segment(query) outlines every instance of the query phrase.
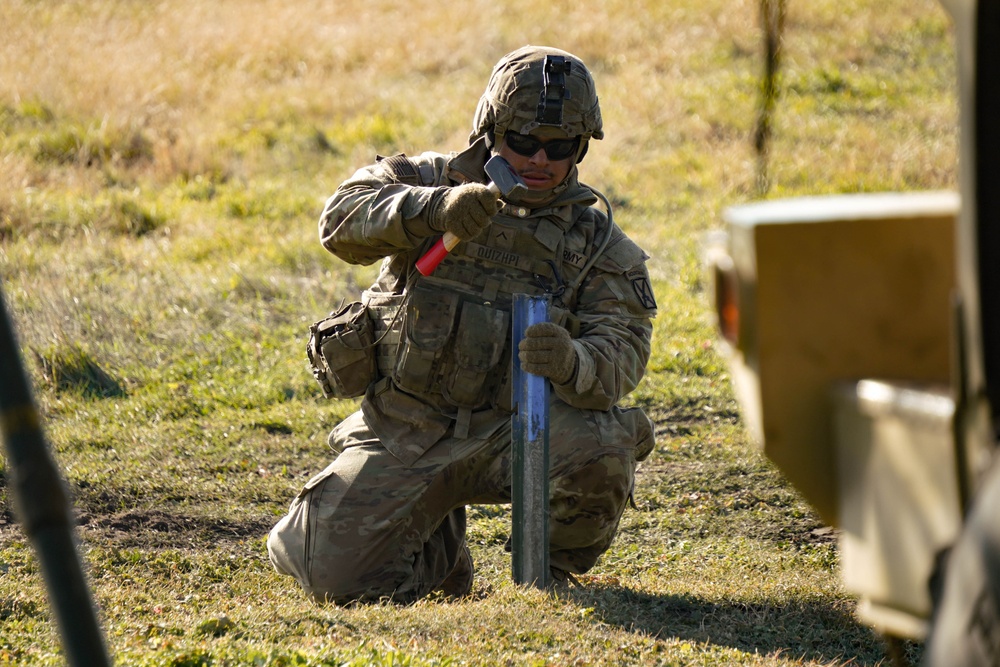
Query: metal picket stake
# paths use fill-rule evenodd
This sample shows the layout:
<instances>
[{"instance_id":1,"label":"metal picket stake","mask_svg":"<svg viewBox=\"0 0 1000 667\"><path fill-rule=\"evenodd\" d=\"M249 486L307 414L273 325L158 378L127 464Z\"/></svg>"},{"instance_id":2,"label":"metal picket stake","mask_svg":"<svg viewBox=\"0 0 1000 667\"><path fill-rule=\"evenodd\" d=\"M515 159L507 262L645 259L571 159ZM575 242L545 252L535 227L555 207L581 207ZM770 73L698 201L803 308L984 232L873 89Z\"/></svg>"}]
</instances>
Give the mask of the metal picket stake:
<instances>
[{"instance_id":1,"label":"metal picket stake","mask_svg":"<svg viewBox=\"0 0 1000 667\"><path fill-rule=\"evenodd\" d=\"M535 296L515 293L513 308L513 385L515 412L512 418L512 567L514 583L534 585L539 588L547 588L550 584L548 517L549 503L548 480L549 456L548 424L549 388L547 378L521 371L517 350L527 328L533 324L548 321L549 295Z\"/></svg>"}]
</instances>

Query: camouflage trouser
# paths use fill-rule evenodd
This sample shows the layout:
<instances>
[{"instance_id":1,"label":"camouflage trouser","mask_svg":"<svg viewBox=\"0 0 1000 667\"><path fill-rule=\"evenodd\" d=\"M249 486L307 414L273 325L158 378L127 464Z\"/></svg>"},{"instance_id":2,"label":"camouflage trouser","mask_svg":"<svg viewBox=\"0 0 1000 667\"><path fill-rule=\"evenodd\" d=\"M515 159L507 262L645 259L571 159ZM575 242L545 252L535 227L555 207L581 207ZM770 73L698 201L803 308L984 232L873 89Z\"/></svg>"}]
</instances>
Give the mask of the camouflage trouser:
<instances>
[{"instance_id":1,"label":"camouflage trouser","mask_svg":"<svg viewBox=\"0 0 1000 667\"><path fill-rule=\"evenodd\" d=\"M389 597L399 603L409 603L437 589L455 567L465 542L465 505L479 503L508 503L511 498L511 436L509 423L487 439L445 437L408 467L382 447L358 412L344 420L331 434L331 444L344 450L324 471L313 478L293 501L288 514L272 529L267 543L271 561L279 572L294 576L313 598L341 603ZM650 420L639 409L598 412L574 409L555 399L550 406L550 566L570 573L587 572L611 544L633 484L636 460L644 458L654 446Z\"/></svg>"}]
</instances>

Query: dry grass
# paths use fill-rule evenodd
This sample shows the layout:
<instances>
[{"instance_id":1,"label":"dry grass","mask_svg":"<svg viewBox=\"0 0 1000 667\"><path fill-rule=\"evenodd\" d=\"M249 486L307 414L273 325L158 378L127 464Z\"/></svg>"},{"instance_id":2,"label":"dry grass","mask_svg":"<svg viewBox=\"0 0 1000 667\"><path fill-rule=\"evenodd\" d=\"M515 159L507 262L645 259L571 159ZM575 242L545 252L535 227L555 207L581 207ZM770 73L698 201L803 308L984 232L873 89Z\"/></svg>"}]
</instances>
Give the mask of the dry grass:
<instances>
[{"instance_id":1,"label":"dry grass","mask_svg":"<svg viewBox=\"0 0 1000 667\"><path fill-rule=\"evenodd\" d=\"M315 2L174 0L162 3L6 0L0 14L0 275L38 391L49 435L76 498L82 546L110 644L122 665L495 665L878 665L880 640L852 618L853 602L839 586L836 547L810 509L746 440L706 311L699 245L725 205L752 198L754 159L750 142L762 62L753 0L453 3ZM261 539L304 480L326 463L325 432L354 404L323 401L303 365L302 338L308 324L370 280L373 269L334 262L315 242L315 221L324 199L343 178L379 153L461 149L488 72L501 54L526 43L549 43L577 53L592 66L601 92L607 139L592 145L582 175L616 201L616 220L649 251L660 311L649 374L633 398L657 418L657 450L638 477L638 511L628 511L617 543L579 588L555 598L517 589L509 581L508 509L478 506L471 513L470 535L478 573L473 600L339 609L313 606L267 564ZM774 196L890 189L934 189L955 187L956 119L950 27L942 10L929 0L791 2L771 167ZM0 662L58 664L60 660L34 558L12 518L0 475Z\"/></svg>"}]
</instances>

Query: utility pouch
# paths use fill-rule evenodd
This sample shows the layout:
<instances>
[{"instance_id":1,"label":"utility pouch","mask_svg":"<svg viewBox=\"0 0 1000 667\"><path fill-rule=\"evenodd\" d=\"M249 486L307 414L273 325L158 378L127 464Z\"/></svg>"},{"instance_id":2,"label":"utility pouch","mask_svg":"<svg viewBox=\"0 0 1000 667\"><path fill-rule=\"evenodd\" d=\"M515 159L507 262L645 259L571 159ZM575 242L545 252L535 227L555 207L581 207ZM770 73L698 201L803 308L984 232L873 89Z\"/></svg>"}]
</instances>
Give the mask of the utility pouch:
<instances>
[{"instance_id":1,"label":"utility pouch","mask_svg":"<svg viewBox=\"0 0 1000 667\"><path fill-rule=\"evenodd\" d=\"M439 385L442 362L460 304L458 294L423 287L418 284L411 292L405 310L402 328L402 336L398 360L392 376L395 385L406 392L417 395L439 391Z\"/></svg>"},{"instance_id":2,"label":"utility pouch","mask_svg":"<svg viewBox=\"0 0 1000 667\"><path fill-rule=\"evenodd\" d=\"M366 306L361 302L352 302L324 319L312 325L307 346L307 354L313 374L321 387L326 398L353 398L364 394L368 386L377 379L374 331Z\"/></svg>"}]
</instances>

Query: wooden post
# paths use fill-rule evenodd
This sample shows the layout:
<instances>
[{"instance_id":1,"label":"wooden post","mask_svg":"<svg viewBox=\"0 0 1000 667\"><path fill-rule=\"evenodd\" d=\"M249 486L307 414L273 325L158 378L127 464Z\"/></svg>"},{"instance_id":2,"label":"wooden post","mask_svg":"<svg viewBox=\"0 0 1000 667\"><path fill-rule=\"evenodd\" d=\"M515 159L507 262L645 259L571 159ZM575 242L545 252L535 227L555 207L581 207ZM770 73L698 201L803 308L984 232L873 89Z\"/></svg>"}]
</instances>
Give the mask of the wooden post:
<instances>
[{"instance_id":1,"label":"wooden post","mask_svg":"<svg viewBox=\"0 0 1000 667\"><path fill-rule=\"evenodd\" d=\"M49 452L21 358L13 328L0 289L0 426L6 446L11 490L16 515L39 558L50 601L54 610L68 664L75 666L111 666L76 548L68 492Z\"/></svg>"}]
</instances>

